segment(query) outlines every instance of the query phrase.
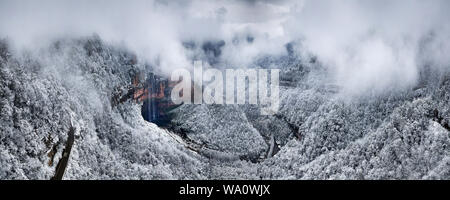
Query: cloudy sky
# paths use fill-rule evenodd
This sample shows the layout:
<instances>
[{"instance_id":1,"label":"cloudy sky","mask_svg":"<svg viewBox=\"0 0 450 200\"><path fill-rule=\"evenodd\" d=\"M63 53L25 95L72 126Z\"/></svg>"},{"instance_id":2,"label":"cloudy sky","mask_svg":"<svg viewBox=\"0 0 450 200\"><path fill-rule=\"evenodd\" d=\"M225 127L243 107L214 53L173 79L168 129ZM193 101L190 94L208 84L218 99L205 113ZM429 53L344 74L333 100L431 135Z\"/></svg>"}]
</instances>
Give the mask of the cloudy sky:
<instances>
[{"instance_id":1,"label":"cloudy sky","mask_svg":"<svg viewBox=\"0 0 450 200\"><path fill-rule=\"evenodd\" d=\"M246 67L257 57L263 55L286 55L285 44L294 41L301 44L301 50L295 53L302 55L306 52L316 55L323 64L334 72L334 81L350 94L371 93L379 93L386 90L409 88L417 82L419 69L425 61L430 62L436 67L447 69L450 61L446 53L450 51L449 37L450 1L441 0L399 0L393 1L319 0L245 1L229 0L209 1L205 0L155 1L83 0L61 1L1 0L0 5L0 37L9 39L16 50L45 46L50 42L60 38L75 38L97 34L106 42L123 45L138 54L140 59L158 66L164 71L168 72L177 67L192 67L192 62L181 42L194 41L224 40L227 44L223 47L222 60L236 67ZM250 35L254 38L254 42L233 44L235 38L244 38ZM425 49L422 41L427 41Z\"/></svg>"}]
</instances>

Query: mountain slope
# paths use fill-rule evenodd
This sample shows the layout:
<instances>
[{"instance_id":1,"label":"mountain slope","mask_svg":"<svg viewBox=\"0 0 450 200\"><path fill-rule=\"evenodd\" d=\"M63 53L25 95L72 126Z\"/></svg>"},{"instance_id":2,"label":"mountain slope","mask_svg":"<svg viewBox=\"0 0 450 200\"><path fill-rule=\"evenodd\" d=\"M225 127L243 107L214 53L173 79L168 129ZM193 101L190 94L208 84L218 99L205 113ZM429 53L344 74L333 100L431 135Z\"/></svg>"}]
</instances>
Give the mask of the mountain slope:
<instances>
[{"instance_id":1,"label":"mountain slope","mask_svg":"<svg viewBox=\"0 0 450 200\"><path fill-rule=\"evenodd\" d=\"M176 111L172 126L168 129L159 127L142 119L139 103L130 100L119 104L114 103L115 94L125 94L132 85L132 80L138 71L145 72L153 70L149 66L135 61L136 57L123 48L104 44L98 37L85 38L57 41L45 50L27 52L11 52L6 41L0 42L0 179L49 179L54 175L56 166L67 142L70 127L75 127L75 139L65 174L63 179L204 179L208 178L261 179L450 179L450 103L450 81L446 73L437 73L431 68L424 68L419 86L403 91L374 96L347 97L340 92L340 88L328 77L329 71L315 58L290 56L268 57L255 61L254 65L263 68L281 68L280 112L273 116L261 116L256 114L257 106L183 105Z\"/></svg>"}]
</instances>

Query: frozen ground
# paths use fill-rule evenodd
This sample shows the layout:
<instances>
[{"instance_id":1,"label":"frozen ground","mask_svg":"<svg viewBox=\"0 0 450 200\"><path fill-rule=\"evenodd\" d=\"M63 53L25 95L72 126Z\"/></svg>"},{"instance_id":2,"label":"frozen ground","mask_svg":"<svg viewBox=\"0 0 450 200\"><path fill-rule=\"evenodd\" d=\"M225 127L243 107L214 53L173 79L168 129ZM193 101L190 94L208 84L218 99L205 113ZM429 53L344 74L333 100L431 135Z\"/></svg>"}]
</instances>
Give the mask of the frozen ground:
<instances>
[{"instance_id":1,"label":"frozen ground","mask_svg":"<svg viewBox=\"0 0 450 200\"><path fill-rule=\"evenodd\" d=\"M136 71L151 70L147 65L133 61L133 55L123 48L105 44L97 37L69 40L61 40L39 51L25 52L10 52L7 39L0 42L0 179L49 179L54 175L57 161L61 158L71 124L76 128L75 141L64 178L69 179L335 179L450 179L450 80L448 71L439 71L431 67L421 69L420 81L416 86L399 91L369 96L349 97L340 92L340 88L327 76L328 72L315 57L301 57L290 55L278 57L264 57L253 62L254 67L270 68L276 67L281 69L280 112L273 116L260 116L254 106L184 105L177 110L171 129L161 128L142 119L139 103L129 101L115 106L111 100L115 93L126 92Z\"/></svg>"}]
</instances>

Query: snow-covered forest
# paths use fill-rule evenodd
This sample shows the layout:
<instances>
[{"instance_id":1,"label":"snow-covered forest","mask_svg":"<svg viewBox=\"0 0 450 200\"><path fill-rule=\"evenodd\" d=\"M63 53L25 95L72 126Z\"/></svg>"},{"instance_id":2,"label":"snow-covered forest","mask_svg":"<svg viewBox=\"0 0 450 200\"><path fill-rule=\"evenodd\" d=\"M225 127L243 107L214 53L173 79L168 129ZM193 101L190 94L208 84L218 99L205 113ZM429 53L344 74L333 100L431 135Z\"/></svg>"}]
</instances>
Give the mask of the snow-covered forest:
<instances>
[{"instance_id":1,"label":"snow-covered forest","mask_svg":"<svg viewBox=\"0 0 450 200\"><path fill-rule=\"evenodd\" d=\"M63 179L450 179L450 21L450 1L322 1L305 0L301 1L205 1L195 0L173 1L56 1L0 1L0 179L51 179L57 177L64 159L68 159L62 171ZM162 125L143 120L143 103L128 96L134 89L136 79L145 80L153 74L167 78L178 66L191 70L194 60L202 60L217 69L233 68L280 69L280 109L275 115L260 115L258 105L230 105L184 104L170 112L170 122Z\"/></svg>"}]
</instances>

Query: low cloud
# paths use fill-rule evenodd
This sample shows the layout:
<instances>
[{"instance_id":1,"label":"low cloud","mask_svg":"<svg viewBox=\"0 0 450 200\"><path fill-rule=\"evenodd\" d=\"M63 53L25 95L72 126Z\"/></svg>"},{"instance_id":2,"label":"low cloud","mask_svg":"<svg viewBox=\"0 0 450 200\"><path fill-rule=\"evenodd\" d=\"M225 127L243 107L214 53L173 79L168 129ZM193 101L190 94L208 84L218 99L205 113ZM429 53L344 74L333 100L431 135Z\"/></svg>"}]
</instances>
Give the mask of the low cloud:
<instances>
[{"instance_id":1,"label":"low cloud","mask_svg":"<svg viewBox=\"0 0 450 200\"><path fill-rule=\"evenodd\" d=\"M320 62L332 72L332 77L341 88L343 93L351 95L377 94L392 90L401 90L412 86L417 83L421 66L427 63L442 71L449 68L449 15L450 3L444 0L424 1L417 0L377 1L325 1L321 0L287 1L244 1L230 0L209 1L193 0L169 1L151 1L137 0L124 2L116 0L42 1L13 1L5 0L0 2L0 36L10 39L16 48L35 48L47 44L55 39L69 37L73 38L98 34L104 41L125 46L138 54L139 58L156 66L164 73L170 73L173 69L181 67L192 67L192 57L197 54L186 48L185 43L191 41L198 45L206 41L225 41L220 53L220 61L238 67L246 67L260 55L286 55L285 44L292 41L301 41L300 54L308 52L317 56Z\"/></svg>"}]
</instances>

